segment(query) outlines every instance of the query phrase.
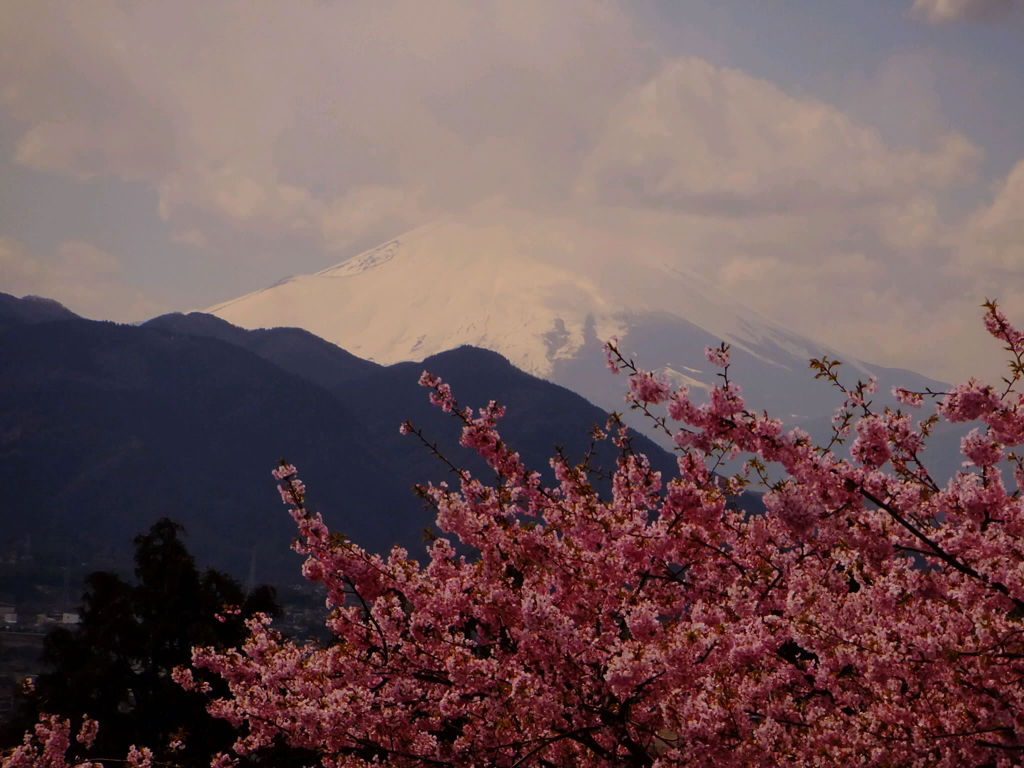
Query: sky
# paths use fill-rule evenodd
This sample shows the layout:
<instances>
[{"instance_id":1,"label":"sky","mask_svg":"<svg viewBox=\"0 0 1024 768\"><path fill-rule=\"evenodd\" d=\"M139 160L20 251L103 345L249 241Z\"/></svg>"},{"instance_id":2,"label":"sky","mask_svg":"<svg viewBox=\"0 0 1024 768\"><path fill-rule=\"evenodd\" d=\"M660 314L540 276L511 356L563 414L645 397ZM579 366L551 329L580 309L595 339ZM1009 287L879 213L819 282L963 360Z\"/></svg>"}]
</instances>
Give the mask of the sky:
<instances>
[{"instance_id":1,"label":"sky","mask_svg":"<svg viewBox=\"0 0 1024 768\"><path fill-rule=\"evenodd\" d=\"M792 329L875 363L911 368L942 379L999 375L1000 350L981 332L979 304L993 297L1024 326L1024 0L635 0L402 1L280 0L3 0L0 4L0 292L51 296L86 317L132 322L170 311L199 309L272 284L287 275L317 271L424 223L488 208L552 227L560 220L627 238L635 251L593 257L630 259L646 249L666 247L728 294Z\"/></svg>"}]
</instances>

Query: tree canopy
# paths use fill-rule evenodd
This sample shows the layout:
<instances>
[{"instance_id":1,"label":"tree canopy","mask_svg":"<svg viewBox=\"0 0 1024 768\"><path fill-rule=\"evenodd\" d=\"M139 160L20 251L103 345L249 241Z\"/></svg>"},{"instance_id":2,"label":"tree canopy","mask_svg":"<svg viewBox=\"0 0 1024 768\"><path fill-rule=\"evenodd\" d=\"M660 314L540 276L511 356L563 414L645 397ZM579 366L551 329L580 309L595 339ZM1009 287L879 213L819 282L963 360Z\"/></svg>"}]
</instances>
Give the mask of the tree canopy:
<instances>
[{"instance_id":1,"label":"tree canopy","mask_svg":"<svg viewBox=\"0 0 1024 768\"><path fill-rule=\"evenodd\" d=\"M164 517L135 539L135 583L128 582L114 572L94 572L87 577L78 626L54 628L44 640L43 660L48 670L38 677L18 719L32 723L42 713L69 718L79 728L84 714L102 725L95 737L94 755L123 755L132 744L149 746L159 758L171 759L180 766L208 765L210 755L230 747L234 737L231 725L206 713L206 697L183 689L170 678L175 667L191 663L192 648L196 645L219 649L237 646L248 635L243 620L258 613L272 617L279 612L272 587L262 586L247 594L228 574L212 569L200 571L182 541L182 526ZM211 678L223 692L223 684Z\"/></svg>"}]
</instances>

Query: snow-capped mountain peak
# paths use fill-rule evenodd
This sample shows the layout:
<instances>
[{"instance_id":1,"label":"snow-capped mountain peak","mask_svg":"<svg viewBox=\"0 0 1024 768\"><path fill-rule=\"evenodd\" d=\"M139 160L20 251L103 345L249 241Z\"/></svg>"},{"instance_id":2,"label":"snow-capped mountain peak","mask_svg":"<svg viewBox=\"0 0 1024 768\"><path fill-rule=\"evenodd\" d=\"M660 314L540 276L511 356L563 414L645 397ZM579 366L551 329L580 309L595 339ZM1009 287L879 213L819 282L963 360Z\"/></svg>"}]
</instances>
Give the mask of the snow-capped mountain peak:
<instances>
[{"instance_id":1,"label":"snow-capped mountain peak","mask_svg":"<svg viewBox=\"0 0 1024 768\"><path fill-rule=\"evenodd\" d=\"M704 348L724 339L732 344L735 378L757 383L753 406L814 417L830 414L836 396L807 372L807 359L836 352L779 326L746 307L739 306L701 276L677 264L671 252L637 252L627 237L532 217L519 220L506 216L441 220L402 235L314 274L300 276L213 307L206 310L242 327L299 326L362 357L386 364L426 357L465 344L496 350L522 369L573 389L606 408L621 408L623 382L604 371L601 343L613 336L646 367L662 368L674 379L699 387L712 384L716 372L704 359ZM865 377L870 367L846 357L855 376Z\"/></svg>"},{"instance_id":2,"label":"snow-capped mountain peak","mask_svg":"<svg viewBox=\"0 0 1024 768\"><path fill-rule=\"evenodd\" d=\"M316 277L346 277L353 276L382 265L391 260L401 248L401 240L394 239L317 273Z\"/></svg>"}]
</instances>

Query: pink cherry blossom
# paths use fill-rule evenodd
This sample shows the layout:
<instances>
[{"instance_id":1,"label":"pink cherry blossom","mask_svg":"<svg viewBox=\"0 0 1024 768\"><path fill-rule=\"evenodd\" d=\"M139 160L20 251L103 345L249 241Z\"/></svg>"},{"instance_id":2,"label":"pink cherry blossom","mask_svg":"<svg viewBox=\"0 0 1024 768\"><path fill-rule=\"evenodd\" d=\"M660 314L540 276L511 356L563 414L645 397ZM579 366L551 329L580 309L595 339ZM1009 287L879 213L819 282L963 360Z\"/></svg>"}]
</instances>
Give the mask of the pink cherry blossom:
<instances>
[{"instance_id":1,"label":"pink cherry blossom","mask_svg":"<svg viewBox=\"0 0 1024 768\"><path fill-rule=\"evenodd\" d=\"M729 346L723 343L719 347L715 348L709 346L705 348L705 356L708 361L717 366L725 368L730 364L730 353Z\"/></svg>"},{"instance_id":2,"label":"pink cherry blossom","mask_svg":"<svg viewBox=\"0 0 1024 768\"><path fill-rule=\"evenodd\" d=\"M491 468L486 481L461 468L454 482L423 487L440 531L419 561L400 548L376 555L335 534L307 503L297 469L284 463L273 472L299 533L295 547L306 559L302 573L325 588L329 644L286 640L265 615L250 620L245 645L235 650L194 649L194 665L223 677L228 693L209 702L210 711L239 729L233 755L215 755L212 768L224 768L278 740L316 751L329 768L379 765L524 768L528 766L687 766L836 768L850 766L941 768L1020 765L1024 755L1024 510L1021 460L1003 477L1024 441L1024 402L1017 390L1024 338L991 303L985 325L1013 356L1006 385L995 388L973 379L935 397L934 413L918 421L902 411L872 409L873 382L846 388L841 420L855 436L848 458L746 405L740 388L725 375L701 400L639 368L609 344L610 364L629 377L630 405L648 413L678 447L676 471L663 475L630 447L629 432L614 419L593 437L610 441L619 458L611 477L559 455L551 460L551 482L529 467L497 429L505 411L494 401L476 410L459 406L448 384L426 372L421 378L432 402L452 417L461 437ZM935 479L924 462L931 419L980 422L961 444L967 464L950 478ZM68 768L68 724L45 718L2 766ZM744 511L733 494L744 486L764 491L762 510ZM721 457L745 457L746 473L723 479L714 474ZM817 363L820 376L836 383L835 360ZM189 670L176 670L174 679L191 690L199 687ZM906 404L923 405L925 396L897 389ZM708 354L716 365L729 365L725 347ZM127 759L143 766L147 754L140 748Z\"/></svg>"},{"instance_id":3,"label":"pink cherry blossom","mask_svg":"<svg viewBox=\"0 0 1024 768\"><path fill-rule=\"evenodd\" d=\"M667 382L664 377L650 372L644 372L638 375L630 377L629 383L630 389L630 396L638 402L654 404L662 403L668 398L670 390Z\"/></svg>"}]
</instances>

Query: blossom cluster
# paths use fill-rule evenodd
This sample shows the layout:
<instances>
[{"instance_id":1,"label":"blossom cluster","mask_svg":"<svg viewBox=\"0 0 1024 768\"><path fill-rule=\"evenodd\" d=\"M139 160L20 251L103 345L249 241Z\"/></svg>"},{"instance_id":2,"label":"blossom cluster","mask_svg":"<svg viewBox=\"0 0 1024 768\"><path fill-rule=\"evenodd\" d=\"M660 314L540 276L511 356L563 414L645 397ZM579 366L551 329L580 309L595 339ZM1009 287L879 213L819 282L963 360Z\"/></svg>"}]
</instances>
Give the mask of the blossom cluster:
<instances>
[{"instance_id":1,"label":"blossom cluster","mask_svg":"<svg viewBox=\"0 0 1024 768\"><path fill-rule=\"evenodd\" d=\"M327 586L333 643L323 648L286 642L265 622L255 621L246 647L229 653L198 652L195 662L224 676L232 695L213 704L217 713L247 727L237 749L244 753L283 735L290 743L323 751L331 765L681 765L912 766L1013 765L1024 755L1024 550L1024 518L1018 493L1005 487L1000 463L1009 447L1024 442L1024 403L1011 387L1003 394L974 380L936 397L938 417L951 421L980 420L982 426L964 439L965 469L940 486L922 463L927 427L900 410L871 411L872 381L848 390L846 409L859 409L849 459L814 445L806 434L746 408L739 386L728 380L728 348L708 349L708 358L726 371L702 403L624 358L611 346L611 366L630 375L627 400L637 407L665 406L679 450L677 474L665 479L612 428L622 454L607 498L597 491L585 466L552 459L555 484L547 487L502 440L496 426L503 411L493 403L476 413L460 408L446 382L424 373L432 402L461 421L463 438L498 473L489 484L463 471L456 487L427 487L443 536L432 542L423 566L399 548L382 558L330 533L289 486L282 490L298 523L306 575ZM750 456L751 473L771 463L786 476L766 489L763 515L743 512L727 496L746 481L716 478L709 467L721 454ZM985 324L1009 344L1021 339L991 308ZM903 391L903 401L917 406L924 395Z\"/></svg>"},{"instance_id":2,"label":"blossom cluster","mask_svg":"<svg viewBox=\"0 0 1024 768\"><path fill-rule=\"evenodd\" d=\"M68 720L45 714L30 733L25 734L23 742L3 758L2 768L105 768L102 763L90 760L68 760L68 753L71 746L71 726ZM118 760L131 768L153 768L153 755L147 747L139 749L132 745L124 760ZM97 721L85 716L74 740L87 749L93 746L99 727Z\"/></svg>"},{"instance_id":3,"label":"blossom cluster","mask_svg":"<svg viewBox=\"0 0 1024 768\"><path fill-rule=\"evenodd\" d=\"M916 768L1019 765L1024 756L1024 470L1012 450L1024 442L1024 399L1017 391L1019 364L1000 391L973 380L943 393L900 392L901 403L917 406L932 397L936 413L918 421L902 410L872 410L873 381L847 389L840 422L853 437L848 458L746 405L740 387L729 380L728 347L707 350L723 373L701 402L608 346L610 365L630 378L627 402L641 409L661 407L678 449L677 471L667 478L631 448L623 426L594 431L619 446L619 461L606 493L589 466L556 456L550 486L502 440L497 426L504 411L494 402L475 412L459 406L446 382L424 373L431 400L461 424L462 443L478 451L497 476L489 483L461 469L456 482L425 487L442 535L431 542L423 564L399 548L378 556L331 530L309 506L295 467L283 463L274 473L298 530L306 577L325 586L332 643L323 646L286 640L261 616L251 620L247 643L235 650L196 649L194 663L223 677L231 694L211 702L211 711L240 728L235 753L244 756L279 739L321 753L324 766L657 766L905 766ZM941 485L931 476L923 458L933 420L978 422L963 441L964 467ZM1024 338L989 304L985 325L1020 362ZM744 511L734 496L753 479L765 483L761 512ZM747 457L747 472L727 479L714 474L719 459L739 455ZM821 376L835 380L835 361L816 361ZM55 726L36 735L45 750Z\"/></svg>"}]
</instances>

